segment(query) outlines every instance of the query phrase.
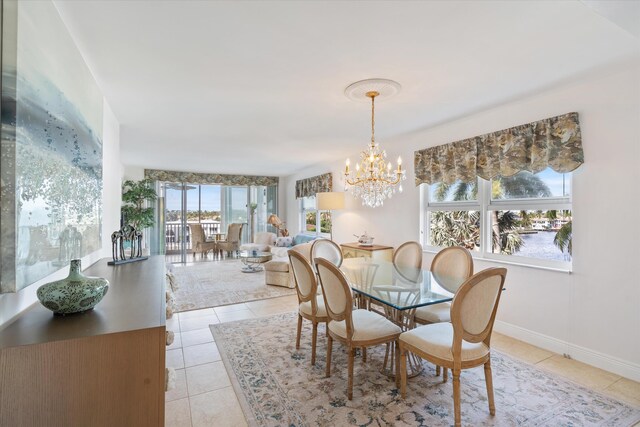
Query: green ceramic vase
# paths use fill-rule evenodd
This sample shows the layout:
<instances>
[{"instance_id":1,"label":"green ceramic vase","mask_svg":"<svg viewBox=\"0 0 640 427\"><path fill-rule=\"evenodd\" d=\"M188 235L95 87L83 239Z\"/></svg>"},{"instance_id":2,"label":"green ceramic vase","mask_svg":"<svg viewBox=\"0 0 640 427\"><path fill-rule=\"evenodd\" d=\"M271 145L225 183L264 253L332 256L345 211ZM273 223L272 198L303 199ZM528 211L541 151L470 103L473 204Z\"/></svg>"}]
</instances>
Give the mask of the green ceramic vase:
<instances>
[{"instance_id":1,"label":"green ceramic vase","mask_svg":"<svg viewBox=\"0 0 640 427\"><path fill-rule=\"evenodd\" d=\"M42 305L53 312L58 315L63 315L75 313L81 313L93 309L102 299L108 290L109 284L107 279L95 277L89 277L82 274L81 269L81 259L71 260L69 276L67 278L45 284L39 287L37 291L37 296Z\"/></svg>"}]
</instances>

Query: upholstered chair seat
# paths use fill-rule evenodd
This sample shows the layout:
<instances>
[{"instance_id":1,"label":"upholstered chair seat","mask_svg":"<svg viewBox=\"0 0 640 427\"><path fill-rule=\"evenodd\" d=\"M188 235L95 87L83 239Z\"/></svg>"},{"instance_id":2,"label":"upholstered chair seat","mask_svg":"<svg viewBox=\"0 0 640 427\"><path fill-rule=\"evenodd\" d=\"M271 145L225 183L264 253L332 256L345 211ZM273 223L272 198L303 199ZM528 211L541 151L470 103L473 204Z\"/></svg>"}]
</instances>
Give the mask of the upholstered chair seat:
<instances>
[{"instance_id":1,"label":"upholstered chair seat","mask_svg":"<svg viewBox=\"0 0 640 427\"><path fill-rule=\"evenodd\" d=\"M453 327L451 323L446 322L426 325L408 331L401 336L402 341L419 349L423 352L428 353L438 358L453 361L453 356L451 347L453 340ZM465 361L477 359L485 357L489 352L489 347L482 342L476 343L471 343L463 340L461 350L461 360Z\"/></svg>"},{"instance_id":2,"label":"upholstered chair seat","mask_svg":"<svg viewBox=\"0 0 640 427\"><path fill-rule=\"evenodd\" d=\"M357 341L382 340L396 336L402 332L401 328L387 319L373 312L362 309L352 310L353 334L351 340ZM329 321L329 330L342 338L347 339L346 321Z\"/></svg>"},{"instance_id":3,"label":"upholstered chair seat","mask_svg":"<svg viewBox=\"0 0 640 427\"><path fill-rule=\"evenodd\" d=\"M450 303L440 303L438 304L430 305L417 308L415 312L415 318L418 323L427 324L431 323L448 322L450 321L450 310L451 306Z\"/></svg>"}]
</instances>

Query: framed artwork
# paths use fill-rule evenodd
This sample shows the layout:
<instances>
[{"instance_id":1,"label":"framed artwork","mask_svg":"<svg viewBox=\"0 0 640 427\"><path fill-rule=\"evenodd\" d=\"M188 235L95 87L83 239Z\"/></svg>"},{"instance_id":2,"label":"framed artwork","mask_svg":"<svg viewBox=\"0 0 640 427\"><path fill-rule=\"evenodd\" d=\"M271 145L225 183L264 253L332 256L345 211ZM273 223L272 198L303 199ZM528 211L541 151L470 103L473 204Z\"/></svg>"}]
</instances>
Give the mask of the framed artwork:
<instances>
[{"instance_id":1,"label":"framed artwork","mask_svg":"<svg viewBox=\"0 0 640 427\"><path fill-rule=\"evenodd\" d=\"M0 219L2 256L0 292L15 292L68 265L71 259L79 258L101 249L102 171L102 129L103 97L82 57L52 2L24 2L2 0L2 117L0 174L2 178Z\"/></svg>"}]
</instances>

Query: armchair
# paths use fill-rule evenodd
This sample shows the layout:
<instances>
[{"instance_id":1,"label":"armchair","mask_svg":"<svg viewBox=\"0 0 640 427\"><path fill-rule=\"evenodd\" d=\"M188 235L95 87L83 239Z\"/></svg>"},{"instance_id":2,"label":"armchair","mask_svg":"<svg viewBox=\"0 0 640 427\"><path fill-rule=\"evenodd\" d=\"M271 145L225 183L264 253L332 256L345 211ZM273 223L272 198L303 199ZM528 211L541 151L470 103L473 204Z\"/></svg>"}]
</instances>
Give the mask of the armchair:
<instances>
[{"instance_id":1,"label":"armchair","mask_svg":"<svg viewBox=\"0 0 640 427\"><path fill-rule=\"evenodd\" d=\"M217 242L217 250L221 252L225 251L229 254L238 252L240 248L240 242L242 231L244 224L242 223L233 223L228 225L228 231L225 240L221 240Z\"/></svg>"},{"instance_id":2,"label":"armchair","mask_svg":"<svg viewBox=\"0 0 640 427\"><path fill-rule=\"evenodd\" d=\"M192 251L194 258L198 252L202 255L201 256L206 256L206 254L210 251L216 252L216 241L207 241L205 235L203 228L201 224L189 224Z\"/></svg>"}]
</instances>

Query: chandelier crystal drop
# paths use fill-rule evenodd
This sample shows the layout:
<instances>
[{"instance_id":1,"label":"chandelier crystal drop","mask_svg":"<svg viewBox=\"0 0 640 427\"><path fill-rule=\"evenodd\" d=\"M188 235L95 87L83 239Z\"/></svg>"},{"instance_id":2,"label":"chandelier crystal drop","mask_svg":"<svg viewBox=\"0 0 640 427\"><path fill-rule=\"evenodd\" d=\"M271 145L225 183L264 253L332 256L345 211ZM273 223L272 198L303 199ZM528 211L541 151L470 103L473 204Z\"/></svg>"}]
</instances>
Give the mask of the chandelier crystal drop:
<instances>
[{"instance_id":1,"label":"chandelier crystal drop","mask_svg":"<svg viewBox=\"0 0 640 427\"><path fill-rule=\"evenodd\" d=\"M355 172L351 171L350 159L346 160L345 173L345 191L351 190L354 196L361 199L362 205L374 208L383 205L385 199L390 198L396 191L398 185L398 191L402 193L401 181L406 179L405 170L402 169L402 160L398 156L396 169L392 169L392 164L386 160L387 156L386 151L381 149L379 145L375 140L374 128L375 98L381 93L372 89L364 94L371 99L371 142L366 149L361 152L360 159L355 168Z\"/></svg>"}]
</instances>

